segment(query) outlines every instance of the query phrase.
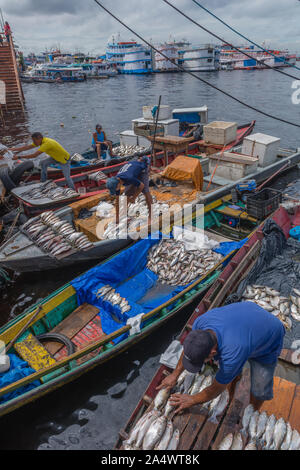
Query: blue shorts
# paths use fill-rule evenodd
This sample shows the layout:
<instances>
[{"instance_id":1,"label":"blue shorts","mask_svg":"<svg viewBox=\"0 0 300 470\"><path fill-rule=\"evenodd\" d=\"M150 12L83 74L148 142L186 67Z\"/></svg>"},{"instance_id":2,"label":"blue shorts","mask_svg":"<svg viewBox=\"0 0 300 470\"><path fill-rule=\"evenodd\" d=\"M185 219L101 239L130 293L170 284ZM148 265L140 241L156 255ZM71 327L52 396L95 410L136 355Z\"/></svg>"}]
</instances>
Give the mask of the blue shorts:
<instances>
[{"instance_id":1,"label":"blue shorts","mask_svg":"<svg viewBox=\"0 0 300 470\"><path fill-rule=\"evenodd\" d=\"M101 151L103 150L107 150L108 146L106 144L102 143L101 144ZM96 144L93 144L92 147L94 150L95 152L97 148Z\"/></svg>"},{"instance_id":2,"label":"blue shorts","mask_svg":"<svg viewBox=\"0 0 300 470\"><path fill-rule=\"evenodd\" d=\"M271 400L273 397L273 379L276 366L277 362L270 364L263 364L253 359L249 359L251 374L251 394L256 398L263 401L267 400Z\"/></svg>"}]
</instances>

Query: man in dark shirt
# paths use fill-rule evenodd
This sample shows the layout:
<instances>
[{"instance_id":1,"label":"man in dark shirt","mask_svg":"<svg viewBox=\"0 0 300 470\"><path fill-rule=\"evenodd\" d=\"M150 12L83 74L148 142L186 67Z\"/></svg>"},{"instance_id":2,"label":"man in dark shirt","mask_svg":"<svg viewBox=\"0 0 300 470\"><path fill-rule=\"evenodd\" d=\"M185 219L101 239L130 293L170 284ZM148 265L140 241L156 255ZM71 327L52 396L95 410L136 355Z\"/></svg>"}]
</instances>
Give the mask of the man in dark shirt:
<instances>
[{"instance_id":1,"label":"man in dark shirt","mask_svg":"<svg viewBox=\"0 0 300 470\"><path fill-rule=\"evenodd\" d=\"M183 343L183 352L176 368L161 384L158 388L171 388L176 384L178 376L184 369L193 373L200 372L204 363L215 358L219 363L219 369L212 385L195 395L175 394L171 396L170 402L177 407L177 413L196 404L202 404L214 399L240 377L246 361L249 361L251 369L251 379L250 402L257 411L265 400L271 400L273 396L273 377L278 358L282 349L285 330L280 320L253 302L241 302L210 310L196 319L193 325L193 330L188 334Z\"/></svg>"},{"instance_id":2,"label":"man in dark shirt","mask_svg":"<svg viewBox=\"0 0 300 470\"><path fill-rule=\"evenodd\" d=\"M149 161L148 157L143 157L141 161L133 161L125 164L120 170L115 177L108 179L106 185L110 192L111 196L116 196L116 221L119 222L119 200L121 185L123 184L125 187L124 195L127 196L127 203L134 203L136 199L142 191L145 196L149 214L149 221L151 216L152 197L149 188Z\"/></svg>"}]
</instances>

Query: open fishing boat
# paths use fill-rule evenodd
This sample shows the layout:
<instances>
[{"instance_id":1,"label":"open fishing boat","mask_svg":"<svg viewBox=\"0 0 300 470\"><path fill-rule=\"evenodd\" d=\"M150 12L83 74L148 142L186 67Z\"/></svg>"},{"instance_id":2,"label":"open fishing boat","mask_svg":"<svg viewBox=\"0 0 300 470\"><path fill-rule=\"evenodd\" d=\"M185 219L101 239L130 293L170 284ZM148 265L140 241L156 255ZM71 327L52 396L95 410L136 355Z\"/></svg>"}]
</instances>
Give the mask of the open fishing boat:
<instances>
[{"instance_id":1,"label":"open fishing boat","mask_svg":"<svg viewBox=\"0 0 300 470\"><path fill-rule=\"evenodd\" d=\"M239 285L248 275L256 263L264 237L263 224L261 224L232 258L223 271L206 293L184 327L178 338L181 344L192 329L193 324L198 316L213 308L222 306L230 294L234 293ZM213 438L221 428L222 421L226 412L225 408L217 420L213 421L209 420L208 408L202 409L198 406L183 414L177 416L173 419L174 429L179 428L180 436L178 450L201 449L217 448L214 444ZM161 364L131 415L124 429L120 430L116 445L116 449L123 449L123 442L127 440L136 423L145 413L153 408L158 386L164 378L172 372L171 368ZM240 421L242 403L249 399L249 378L246 373L238 386L234 396L230 393L228 417L224 421L227 425L227 433L236 431L235 425ZM300 206L290 210L281 207L273 214L272 219L282 230L288 239L289 232L295 223L299 225ZM231 422L231 429L228 431L228 427ZM248 386L246 394L245 382ZM217 439L218 445L221 439ZM266 405L270 411L270 406ZM299 406L297 412L299 413Z\"/></svg>"},{"instance_id":2,"label":"open fishing boat","mask_svg":"<svg viewBox=\"0 0 300 470\"><path fill-rule=\"evenodd\" d=\"M65 188L67 185L64 177L53 182L48 193L46 183L36 183L20 186L12 190L11 193L23 207L26 215L30 217L40 213L45 210L52 210L57 209L69 203L84 199L101 193L105 188L106 180L116 174L126 162L106 167L102 170L86 172L71 176L77 193L73 193L66 192L65 197L58 192L58 198L53 191L54 184L59 188Z\"/></svg>"},{"instance_id":3,"label":"open fishing boat","mask_svg":"<svg viewBox=\"0 0 300 470\"><path fill-rule=\"evenodd\" d=\"M0 417L60 387L122 352L161 326L199 296L203 294L208 287L220 274L233 253L225 256L208 251L202 252L202 263L192 271L190 255L196 264L200 261L199 253L196 257L179 245L182 255L181 261L175 260L178 266L182 266L183 277L178 277L178 268L165 269L164 277L161 270L156 275L153 270L158 256L167 266L174 260L170 252L178 249L177 241L153 239L148 238L139 241L65 285L0 329L0 340L5 342L10 358L11 369L0 376Z\"/></svg>"},{"instance_id":4,"label":"open fishing boat","mask_svg":"<svg viewBox=\"0 0 300 470\"><path fill-rule=\"evenodd\" d=\"M107 161L105 157L105 151L102 155L103 160L99 161L96 153L93 149L82 153L82 158L78 161L72 161L71 166L71 175L74 175L93 170L102 169L108 166L110 166L127 161L137 156L137 152L133 149L130 154L130 148L125 156L114 156L111 160ZM236 139L225 147L227 151L234 147L241 144L244 138L250 134L253 130L255 125L255 121L239 126L237 132ZM220 146L206 143L204 147L202 140L200 142L193 142L189 144L188 149L190 154L207 153L214 153L220 150ZM62 177L62 172L57 165L53 164L48 169L48 179L58 179ZM40 171L35 171L29 174L25 173L23 177L28 181L35 181L40 179ZM165 165L163 152L161 152L156 154L155 165L152 163L155 167L160 168ZM114 153L118 154L121 145L117 143L113 145ZM149 153L149 148L145 148L144 152L138 151L138 154L143 153L150 156ZM176 156L175 154L169 154L169 162L171 163Z\"/></svg>"}]
</instances>

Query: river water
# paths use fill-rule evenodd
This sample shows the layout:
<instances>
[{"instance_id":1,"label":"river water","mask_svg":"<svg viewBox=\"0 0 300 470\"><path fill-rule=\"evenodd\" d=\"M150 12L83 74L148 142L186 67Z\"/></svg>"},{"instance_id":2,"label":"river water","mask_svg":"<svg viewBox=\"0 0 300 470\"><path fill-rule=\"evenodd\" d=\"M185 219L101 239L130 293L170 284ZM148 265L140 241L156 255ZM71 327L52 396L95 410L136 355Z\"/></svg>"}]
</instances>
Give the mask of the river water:
<instances>
[{"instance_id":1,"label":"river water","mask_svg":"<svg viewBox=\"0 0 300 470\"><path fill-rule=\"evenodd\" d=\"M242 106L188 75L177 73L145 76L131 76L121 75L110 79L73 84L23 84L26 101L26 114L24 118L16 117L7 122L5 129L0 129L0 139L6 143L10 137L12 146L28 141L31 132L38 131L57 140L71 152L82 152L90 146L93 129L97 123L101 123L109 138L115 142L119 142L119 132L131 128L131 120L142 115L142 106L156 104L161 94L163 104L169 104L171 108L209 106L209 120L235 121L241 124L257 119L255 131L281 137L281 147L297 148L300 144L300 129L270 119ZM190 306L166 326L125 353L52 394L1 419L3 432L0 443L0 449L111 449L116 440L119 429L124 426L144 390L157 369L159 356L168 346L171 340L178 334L195 306ZM292 80L270 70L203 73L199 76L263 111L300 124L300 106L292 104ZM21 313L26 308L64 284L90 266L79 267L56 272L46 272L42 274L23 275L15 274L14 281L1 295L1 324ZM284 189L289 184L299 180L300 170L293 170L272 184L279 189ZM280 364L277 370L278 375L300 383L300 373L295 368Z\"/></svg>"}]
</instances>

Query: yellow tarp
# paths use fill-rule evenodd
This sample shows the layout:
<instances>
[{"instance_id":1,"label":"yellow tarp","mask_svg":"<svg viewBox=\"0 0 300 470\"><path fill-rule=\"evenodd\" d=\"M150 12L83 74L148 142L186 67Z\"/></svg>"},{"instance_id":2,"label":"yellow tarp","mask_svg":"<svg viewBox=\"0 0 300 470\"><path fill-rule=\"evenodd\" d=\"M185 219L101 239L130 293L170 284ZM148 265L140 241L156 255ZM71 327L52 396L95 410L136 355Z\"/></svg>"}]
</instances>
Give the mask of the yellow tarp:
<instances>
[{"instance_id":1,"label":"yellow tarp","mask_svg":"<svg viewBox=\"0 0 300 470\"><path fill-rule=\"evenodd\" d=\"M161 175L169 179L179 181L183 181L192 180L195 187L197 191L201 191L203 187L203 173L201 163L196 158L188 157L180 155L169 165L165 169Z\"/></svg>"}]
</instances>

